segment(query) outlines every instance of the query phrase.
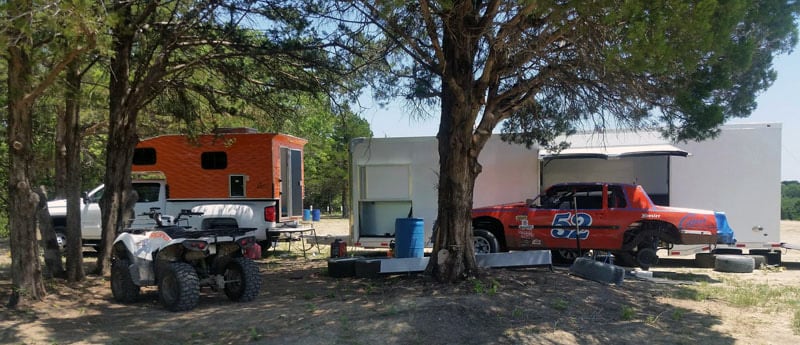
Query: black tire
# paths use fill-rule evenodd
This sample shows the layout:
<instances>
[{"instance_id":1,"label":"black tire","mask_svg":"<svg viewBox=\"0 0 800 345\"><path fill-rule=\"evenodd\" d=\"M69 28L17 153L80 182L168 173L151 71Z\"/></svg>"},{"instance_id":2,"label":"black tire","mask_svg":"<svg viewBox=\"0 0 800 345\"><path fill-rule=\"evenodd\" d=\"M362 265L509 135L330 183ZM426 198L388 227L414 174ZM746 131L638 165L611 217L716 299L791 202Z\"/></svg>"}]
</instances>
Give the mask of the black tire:
<instances>
[{"instance_id":1,"label":"black tire","mask_svg":"<svg viewBox=\"0 0 800 345\"><path fill-rule=\"evenodd\" d=\"M711 251L714 254L735 255L740 255L742 254L742 250L738 248L717 248Z\"/></svg>"},{"instance_id":2,"label":"black tire","mask_svg":"<svg viewBox=\"0 0 800 345\"><path fill-rule=\"evenodd\" d=\"M560 264L570 264L574 263L577 258L582 257L585 251L578 252L576 249L555 249L551 250L553 262Z\"/></svg>"},{"instance_id":3,"label":"black tire","mask_svg":"<svg viewBox=\"0 0 800 345\"><path fill-rule=\"evenodd\" d=\"M765 257L767 265L777 266L781 266L781 252L777 250L772 251L768 249L750 249L748 254L755 255L761 255Z\"/></svg>"},{"instance_id":4,"label":"black tire","mask_svg":"<svg viewBox=\"0 0 800 345\"><path fill-rule=\"evenodd\" d=\"M587 279L603 283L611 283L619 285L623 282L625 272L623 268L612 264L608 264L593 260L594 259L586 257L576 258L570 268L570 273Z\"/></svg>"},{"instance_id":5,"label":"black tire","mask_svg":"<svg viewBox=\"0 0 800 345\"><path fill-rule=\"evenodd\" d=\"M499 250L499 244L494 234L487 230L481 229L473 229L473 242L475 254L480 254L497 253Z\"/></svg>"},{"instance_id":6,"label":"black tire","mask_svg":"<svg viewBox=\"0 0 800 345\"><path fill-rule=\"evenodd\" d=\"M696 253L695 256L694 263L696 267L701 268L714 268L716 260L716 255L712 253Z\"/></svg>"},{"instance_id":7,"label":"black tire","mask_svg":"<svg viewBox=\"0 0 800 345\"><path fill-rule=\"evenodd\" d=\"M748 256L736 255L717 255L715 263L714 271L733 273L749 273L753 272L755 265L754 259Z\"/></svg>"},{"instance_id":8,"label":"black tire","mask_svg":"<svg viewBox=\"0 0 800 345\"><path fill-rule=\"evenodd\" d=\"M224 278L225 282L224 291L227 297L232 301L247 302L254 300L259 293L261 285L261 280L257 264L248 258L238 257L233 259L228 263L224 272Z\"/></svg>"},{"instance_id":9,"label":"black tire","mask_svg":"<svg viewBox=\"0 0 800 345\"><path fill-rule=\"evenodd\" d=\"M66 247L67 243L66 230L64 227L54 227L55 236L58 247L59 253L64 254L66 253Z\"/></svg>"},{"instance_id":10,"label":"black tire","mask_svg":"<svg viewBox=\"0 0 800 345\"><path fill-rule=\"evenodd\" d=\"M744 256L750 257L754 259L754 265L755 269L760 269L766 267L766 257L762 255L757 255L749 254Z\"/></svg>"},{"instance_id":11,"label":"black tire","mask_svg":"<svg viewBox=\"0 0 800 345\"><path fill-rule=\"evenodd\" d=\"M111 286L112 294L115 300L120 303L131 303L137 301L140 296L140 287L134 284L129 270L130 262L127 258L113 258L111 265Z\"/></svg>"},{"instance_id":12,"label":"black tire","mask_svg":"<svg viewBox=\"0 0 800 345\"><path fill-rule=\"evenodd\" d=\"M636 260L639 267L643 270L649 270L650 267L658 263L658 258L656 250L652 248L638 248L636 256Z\"/></svg>"},{"instance_id":13,"label":"black tire","mask_svg":"<svg viewBox=\"0 0 800 345\"><path fill-rule=\"evenodd\" d=\"M159 299L166 309L174 312L191 310L198 304L199 296L199 279L197 273L190 264L182 262L173 262L162 266L163 268L158 284L159 292Z\"/></svg>"},{"instance_id":14,"label":"black tire","mask_svg":"<svg viewBox=\"0 0 800 345\"><path fill-rule=\"evenodd\" d=\"M624 252L616 251L613 252L614 258L614 264L619 266L626 267L630 267L632 268L637 266L637 264L634 252Z\"/></svg>"}]
</instances>

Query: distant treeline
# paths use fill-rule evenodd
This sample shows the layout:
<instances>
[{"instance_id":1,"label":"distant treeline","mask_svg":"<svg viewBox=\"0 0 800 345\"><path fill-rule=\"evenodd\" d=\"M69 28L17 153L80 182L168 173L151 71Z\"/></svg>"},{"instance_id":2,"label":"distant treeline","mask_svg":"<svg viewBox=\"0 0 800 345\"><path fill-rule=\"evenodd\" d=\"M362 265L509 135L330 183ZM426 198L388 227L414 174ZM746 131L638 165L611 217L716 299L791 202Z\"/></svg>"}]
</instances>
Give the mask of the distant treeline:
<instances>
[{"instance_id":1,"label":"distant treeline","mask_svg":"<svg viewBox=\"0 0 800 345\"><path fill-rule=\"evenodd\" d=\"M781 185L781 220L800 220L800 182L796 181L783 181Z\"/></svg>"}]
</instances>

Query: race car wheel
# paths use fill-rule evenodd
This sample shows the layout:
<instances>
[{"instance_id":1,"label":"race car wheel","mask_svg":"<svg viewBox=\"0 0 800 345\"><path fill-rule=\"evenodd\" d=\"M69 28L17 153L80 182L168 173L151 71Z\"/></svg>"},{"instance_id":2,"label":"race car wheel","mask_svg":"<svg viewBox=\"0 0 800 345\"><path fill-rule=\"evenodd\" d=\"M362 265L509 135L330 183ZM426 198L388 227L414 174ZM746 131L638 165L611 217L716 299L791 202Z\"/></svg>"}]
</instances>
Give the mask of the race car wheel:
<instances>
[{"instance_id":1,"label":"race car wheel","mask_svg":"<svg viewBox=\"0 0 800 345\"><path fill-rule=\"evenodd\" d=\"M111 265L111 286L112 294L115 300L120 303L131 303L136 301L140 295L140 287L134 284L129 270L130 262L127 258L113 258Z\"/></svg>"},{"instance_id":2,"label":"race car wheel","mask_svg":"<svg viewBox=\"0 0 800 345\"><path fill-rule=\"evenodd\" d=\"M254 300L260 291L261 284L261 280L258 268L255 262L247 258L242 257L238 257L231 260L227 265L224 274L224 291L227 297L232 301L247 302Z\"/></svg>"},{"instance_id":3,"label":"race car wheel","mask_svg":"<svg viewBox=\"0 0 800 345\"><path fill-rule=\"evenodd\" d=\"M714 270L719 272L742 273L749 273L753 272L755 265L755 260L751 257L739 255L717 255Z\"/></svg>"},{"instance_id":4,"label":"race car wheel","mask_svg":"<svg viewBox=\"0 0 800 345\"><path fill-rule=\"evenodd\" d=\"M578 258L583 255L574 249L556 249L551 251L552 253L552 258L554 262L562 264L572 264Z\"/></svg>"},{"instance_id":5,"label":"race car wheel","mask_svg":"<svg viewBox=\"0 0 800 345\"><path fill-rule=\"evenodd\" d=\"M473 241L475 254L483 254L494 253L498 252L499 246L498 242L495 236L490 231L482 229L474 229L473 232Z\"/></svg>"},{"instance_id":6,"label":"race car wheel","mask_svg":"<svg viewBox=\"0 0 800 345\"><path fill-rule=\"evenodd\" d=\"M636 255L636 259L639 266L644 270L648 270L652 266L658 264L658 257L655 249L651 248L639 248Z\"/></svg>"},{"instance_id":7,"label":"race car wheel","mask_svg":"<svg viewBox=\"0 0 800 345\"><path fill-rule=\"evenodd\" d=\"M159 290L159 298L164 307L171 311L185 311L193 309L197 305L199 298L199 280L197 274L194 269L190 264L182 262L173 262L163 266L163 271L158 284Z\"/></svg>"}]
</instances>

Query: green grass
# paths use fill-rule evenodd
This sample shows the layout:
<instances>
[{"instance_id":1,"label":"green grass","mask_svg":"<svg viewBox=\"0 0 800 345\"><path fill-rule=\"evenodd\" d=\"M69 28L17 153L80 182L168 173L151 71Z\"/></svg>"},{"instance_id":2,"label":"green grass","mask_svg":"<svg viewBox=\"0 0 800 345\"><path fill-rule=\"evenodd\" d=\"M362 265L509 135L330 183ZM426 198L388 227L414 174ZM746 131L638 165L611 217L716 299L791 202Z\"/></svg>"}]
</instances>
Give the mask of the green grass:
<instances>
[{"instance_id":1,"label":"green grass","mask_svg":"<svg viewBox=\"0 0 800 345\"><path fill-rule=\"evenodd\" d=\"M798 335L800 335L800 310L795 310L791 324L792 330L793 330L793 334Z\"/></svg>"},{"instance_id":2,"label":"green grass","mask_svg":"<svg viewBox=\"0 0 800 345\"><path fill-rule=\"evenodd\" d=\"M620 313L620 320L625 321L629 321L633 319L636 313L634 308L631 306L622 306Z\"/></svg>"},{"instance_id":3,"label":"green grass","mask_svg":"<svg viewBox=\"0 0 800 345\"><path fill-rule=\"evenodd\" d=\"M672 294L673 298L701 301L711 299L723 301L735 307L769 307L785 305L797 307L800 306L800 287L788 286L773 286L763 283L727 278L729 279L723 279L721 284L714 284L702 283L695 285L681 287Z\"/></svg>"}]
</instances>

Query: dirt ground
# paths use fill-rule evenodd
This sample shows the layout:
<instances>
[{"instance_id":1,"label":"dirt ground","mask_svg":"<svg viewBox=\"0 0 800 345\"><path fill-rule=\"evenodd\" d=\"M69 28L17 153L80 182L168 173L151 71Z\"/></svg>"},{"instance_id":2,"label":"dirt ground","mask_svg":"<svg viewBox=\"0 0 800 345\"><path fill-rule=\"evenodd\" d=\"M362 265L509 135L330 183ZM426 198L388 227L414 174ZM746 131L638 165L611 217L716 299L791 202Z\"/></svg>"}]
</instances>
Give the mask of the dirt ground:
<instances>
[{"instance_id":1,"label":"dirt ground","mask_svg":"<svg viewBox=\"0 0 800 345\"><path fill-rule=\"evenodd\" d=\"M799 305L775 305L755 307L736 307L715 297L697 298L691 284L723 285L732 281L752 281L774 287L800 287L800 251L784 252L784 267L745 274L721 273L708 269L692 268L691 258L662 260L663 265L653 270L656 277L669 277L658 282L628 279L620 286L606 285L572 276L566 268L557 268L552 272L543 267L486 270L478 278L454 285L440 285L421 275L398 275L375 278L332 278L327 275L327 257L330 248L322 245L321 254L304 259L300 251L287 251L285 242L274 255L258 261L263 281L261 294L253 303L231 303L220 293L203 289L199 306L190 312L174 313L166 311L158 304L155 289L148 289L140 302L124 306L112 301L108 280L91 276L81 283L49 282L50 295L42 301L25 303L14 311L0 306L0 344L391 344L799 344L800 336L793 334L791 323ZM0 243L0 299L4 304L10 289L8 243ZM323 244L329 242L324 235L347 235L347 220L324 219L316 225ZM782 241L800 244L800 222L782 222Z\"/></svg>"}]
</instances>

